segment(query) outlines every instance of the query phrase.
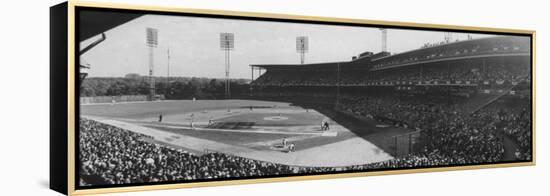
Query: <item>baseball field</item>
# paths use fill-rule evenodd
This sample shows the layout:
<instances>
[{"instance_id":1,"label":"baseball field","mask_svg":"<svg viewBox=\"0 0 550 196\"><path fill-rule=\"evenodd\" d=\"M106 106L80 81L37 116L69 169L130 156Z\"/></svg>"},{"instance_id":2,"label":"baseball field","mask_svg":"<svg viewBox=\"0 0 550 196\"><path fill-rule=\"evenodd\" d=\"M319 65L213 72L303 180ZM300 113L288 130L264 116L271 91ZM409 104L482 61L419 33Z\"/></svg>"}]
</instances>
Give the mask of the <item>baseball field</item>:
<instances>
[{"instance_id":1,"label":"baseball field","mask_svg":"<svg viewBox=\"0 0 550 196\"><path fill-rule=\"evenodd\" d=\"M348 166L382 161L392 159L392 136L409 132L410 130L389 126L382 126L374 120L361 120L342 115L325 106L303 106L291 103L255 100L171 100L167 101L111 103L107 104L91 104L81 105L80 110L81 117L95 120L131 131L151 136L150 142L186 150L195 153L199 154L209 151L221 152L252 159L296 166L331 167ZM328 128L322 128L322 122L327 122Z\"/></svg>"}]
</instances>

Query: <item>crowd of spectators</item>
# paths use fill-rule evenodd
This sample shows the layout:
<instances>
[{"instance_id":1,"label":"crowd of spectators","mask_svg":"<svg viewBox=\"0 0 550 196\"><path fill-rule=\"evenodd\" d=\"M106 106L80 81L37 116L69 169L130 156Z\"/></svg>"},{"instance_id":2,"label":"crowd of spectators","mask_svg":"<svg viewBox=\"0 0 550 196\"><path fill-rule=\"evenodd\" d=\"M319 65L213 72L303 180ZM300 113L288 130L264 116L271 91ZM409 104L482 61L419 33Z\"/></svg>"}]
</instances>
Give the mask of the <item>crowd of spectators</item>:
<instances>
[{"instance_id":1,"label":"crowd of spectators","mask_svg":"<svg viewBox=\"0 0 550 196\"><path fill-rule=\"evenodd\" d=\"M252 83L257 85L278 86L333 86L337 80L335 72L325 71L315 71L311 72L293 71L268 71Z\"/></svg>"},{"instance_id":2,"label":"crowd of spectators","mask_svg":"<svg viewBox=\"0 0 550 196\"><path fill-rule=\"evenodd\" d=\"M235 178L253 176L278 175L296 173L297 171L289 166L253 160L215 152L210 152L199 156L189 152L164 146L148 141L148 136L136 133L88 119L80 119L80 152L79 156L80 164L80 184L84 186L89 185L121 184L151 182L174 181L223 178Z\"/></svg>"},{"instance_id":3,"label":"crowd of spectators","mask_svg":"<svg viewBox=\"0 0 550 196\"><path fill-rule=\"evenodd\" d=\"M408 96L400 97L388 94L382 95L370 94L372 95L360 96L341 96L338 106L340 110L346 111L361 116L371 118L375 118L382 121L396 122L395 126L403 126L407 128L423 128L429 125L433 118L438 118L442 115L449 115L449 118L456 116L463 110L467 108L462 105L467 103L460 99L451 100L458 103L448 103L446 99L434 96L429 98L423 97ZM431 100L431 102L426 102L426 100Z\"/></svg>"},{"instance_id":4,"label":"crowd of spectators","mask_svg":"<svg viewBox=\"0 0 550 196\"><path fill-rule=\"evenodd\" d=\"M437 166L497 161L495 156L487 158L484 154L473 156L469 153L488 150L483 148L471 148L461 149L465 144L460 143L464 141L475 144L491 138L482 138L484 134L480 134L474 139L456 139L461 137L475 135L470 133L449 138L444 151L436 150L409 155L382 162L344 167L304 167L290 166L249 159L216 152L209 152L200 156L195 154L146 141L148 136L139 134L87 119L81 119L80 142L80 185L84 186L95 185L139 183L150 182L183 181L189 180L231 178L286 175L310 173L362 170L415 167L428 166ZM453 157L448 153L454 153Z\"/></svg>"},{"instance_id":5,"label":"crowd of spectators","mask_svg":"<svg viewBox=\"0 0 550 196\"><path fill-rule=\"evenodd\" d=\"M502 130L506 136L512 139L519 147L515 153L516 159L527 160L531 160L531 137L532 139L531 130L532 125L531 116L530 98L514 96L504 100L502 100L498 103L492 104L482 110L486 118L491 118L491 121L495 121L498 128Z\"/></svg>"},{"instance_id":6,"label":"crowd of spectators","mask_svg":"<svg viewBox=\"0 0 550 196\"><path fill-rule=\"evenodd\" d=\"M530 99L516 96L505 96L490 104L476 111L470 111L465 109L469 103L467 99L459 99L449 103L436 97L412 97L380 96L370 95L361 97L343 97L340 102L339 109L346 112L359 116L376 119L383 122L390 123L394 126L400 126L424 131L424 135L427 139L426 151L430 156L435 153L439 156L443 156L454 159L452 163L465 164L469 163L494 162L501 160L504 155L504 137L511 138L519 147L515 153L516 159L521 160L531 160L531 116ZM422 154L423 158L427 154Z\"/></svg>"},{"instance_id":7,"label":"crowd of spectators","mask_svg":"<svg viewBox=\"0 0 550 196\"><path fill-rule=\"evenodd\" d=\"M381 94L364 96L360 98L344 95L339 103L338 109L381 121L391 122L393 126L401 126L422 131L426 143L422 150L381 162L343 167L297 167L255 160L217 152L209 152L199 155L153 142L153 138L92 120L81 118L79 136L80 183L82 186L95 185L194 180L286 175L309 173L418 167L454 165L499 162L505 157L504 140L510 137L519 147L515 155L517 160L531 160L531 115L529 98L504 97L473 113L462 110L467 101L455 100L450 104L440 97L398 97Z\"/></svg>"}]
</instances>

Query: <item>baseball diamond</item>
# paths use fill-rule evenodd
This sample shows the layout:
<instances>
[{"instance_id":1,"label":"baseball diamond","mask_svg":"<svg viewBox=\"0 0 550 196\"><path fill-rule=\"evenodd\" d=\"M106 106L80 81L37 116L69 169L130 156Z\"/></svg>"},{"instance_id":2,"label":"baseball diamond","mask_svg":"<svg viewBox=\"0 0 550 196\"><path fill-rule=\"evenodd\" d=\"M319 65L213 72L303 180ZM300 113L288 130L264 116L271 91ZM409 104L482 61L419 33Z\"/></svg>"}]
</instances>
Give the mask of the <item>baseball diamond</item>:
<instances>
[{"instance_id":1,"label":"baseball diamond","mask_svg":"<svg viewBox=\"0 0 550 196\"><path fill-rule=\"evenodd\" d=\"M407 129L395 127L379 128L374 120L361 122L362 128L343 126L331 119L331 129L323 132L319 124L323 119L331 118L327 116L336 114L324 114L314 109L306 109L283 102L260 101L254 100L200 100L194 102L190 100L174 101L143 102L115 104L98 104L82 105L81 110L81 115L86 118L134 132L150 136L155 140L179 148L196 152L215 151L258 160L296 166L321 167L338 167L377 162L392 159L388 144L377 140L384 139L388 140L392 136L409 132ZM296 144L296 151L292 153L286 153L286 149L276 147L281 145L283 137ZM354 121L353 118L341 115L340 120ZM159 113L163 113L163 122L157 122ZM261 107L249 109L250 104ZM231 105L231 111L227 112L227 105ZM154 111L149 110L150 107L160 108ZM192 118L194 127L189 127ZM209 120L214 122L209 124Z\"/></svg>"}]
</instances>

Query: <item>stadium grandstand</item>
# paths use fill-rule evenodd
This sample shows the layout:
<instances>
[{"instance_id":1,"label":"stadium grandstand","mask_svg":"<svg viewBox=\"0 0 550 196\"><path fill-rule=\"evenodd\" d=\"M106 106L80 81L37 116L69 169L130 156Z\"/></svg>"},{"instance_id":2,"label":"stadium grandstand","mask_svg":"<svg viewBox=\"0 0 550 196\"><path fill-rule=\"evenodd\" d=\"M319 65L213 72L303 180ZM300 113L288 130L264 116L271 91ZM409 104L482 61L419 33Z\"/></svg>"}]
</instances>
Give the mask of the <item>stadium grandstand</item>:
<instances>
[{"instance_id":1,"label":"stadium grandstand","mask_svg":"<svg viewBox=\"0 0 550 196\"><path fill-rule=\"evenodd\" d=\"M395 126L416 130L416 142L422 141L422 145L415 147L410 146L401 154L396 140L394 155L417 159L427 154L435 155L443 163L449 164L454 161L446 161L440 159L453 159L452 154L461 151L459 145L448 146L452 137L462 142L473 142L477 137L489 140L472 144L472 148L487 149L485 153L464 155L459 163L474 163L521 159L530 161L531 125L531 80L530 75L531 55L529 38L505 36L489 37L429 45L413 50L397 54L365 52L349 61L298 65L249 65L253 69L264 70L263 74L251 82L251 95L259 99L284 100L296 102L321 102L334 105L334 109L341 113L362 118L372 119ZM407 143L412 143L410 134L406 134ZM523 122L516 125L512 121Z\"/></svg>"},{"instance_id":2,"label":"stadium grandstand","mask_svg":"<svg viewBox=\"0 0 550 196\"><path fill-rule=\"evenodd\" d=\"M259 88L273 86L355 86L435 86L462 86L499 87L513 85L525 81L529 82L530 58L531 54L529 39L518 37L496 36L487 38L474 39L433 46L391 55L387 52L382 52L375 54L368 52L351 61L297 65L251 65L252 68L265 70L265 74L255 79L250 85ZM302 75L305 71L308 75Z\"/></svg>"}]
</instances>

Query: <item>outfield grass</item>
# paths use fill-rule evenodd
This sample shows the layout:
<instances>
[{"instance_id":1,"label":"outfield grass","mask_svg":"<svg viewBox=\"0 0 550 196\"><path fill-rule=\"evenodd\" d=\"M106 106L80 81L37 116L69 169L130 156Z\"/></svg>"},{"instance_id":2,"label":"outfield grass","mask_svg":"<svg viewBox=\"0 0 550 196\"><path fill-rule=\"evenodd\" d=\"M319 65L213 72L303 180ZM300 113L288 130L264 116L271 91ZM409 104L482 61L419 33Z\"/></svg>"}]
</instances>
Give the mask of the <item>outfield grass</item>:
<instances>
[{"instance_id":1,"label":"outfield grass","mask_svg":"<svg viewBox=\"0 0 550 196\"><path fill-rule=\"evenodd\" d=\"M145 118L159 115L160 114L177 114L193 112L200 112L206 110L217 110L230 108L231 109L242 109L249 106L262 107L270 106L285 107L290 107L289 103L251 100L198 100L194 102L190 100L175 100L173 101L170 100L166 101L144 102L125 103L105 104L81 105L80 108L80 114L90 116L113 117L133 118L134 119Z\"/></svg>"}]
</instances>

